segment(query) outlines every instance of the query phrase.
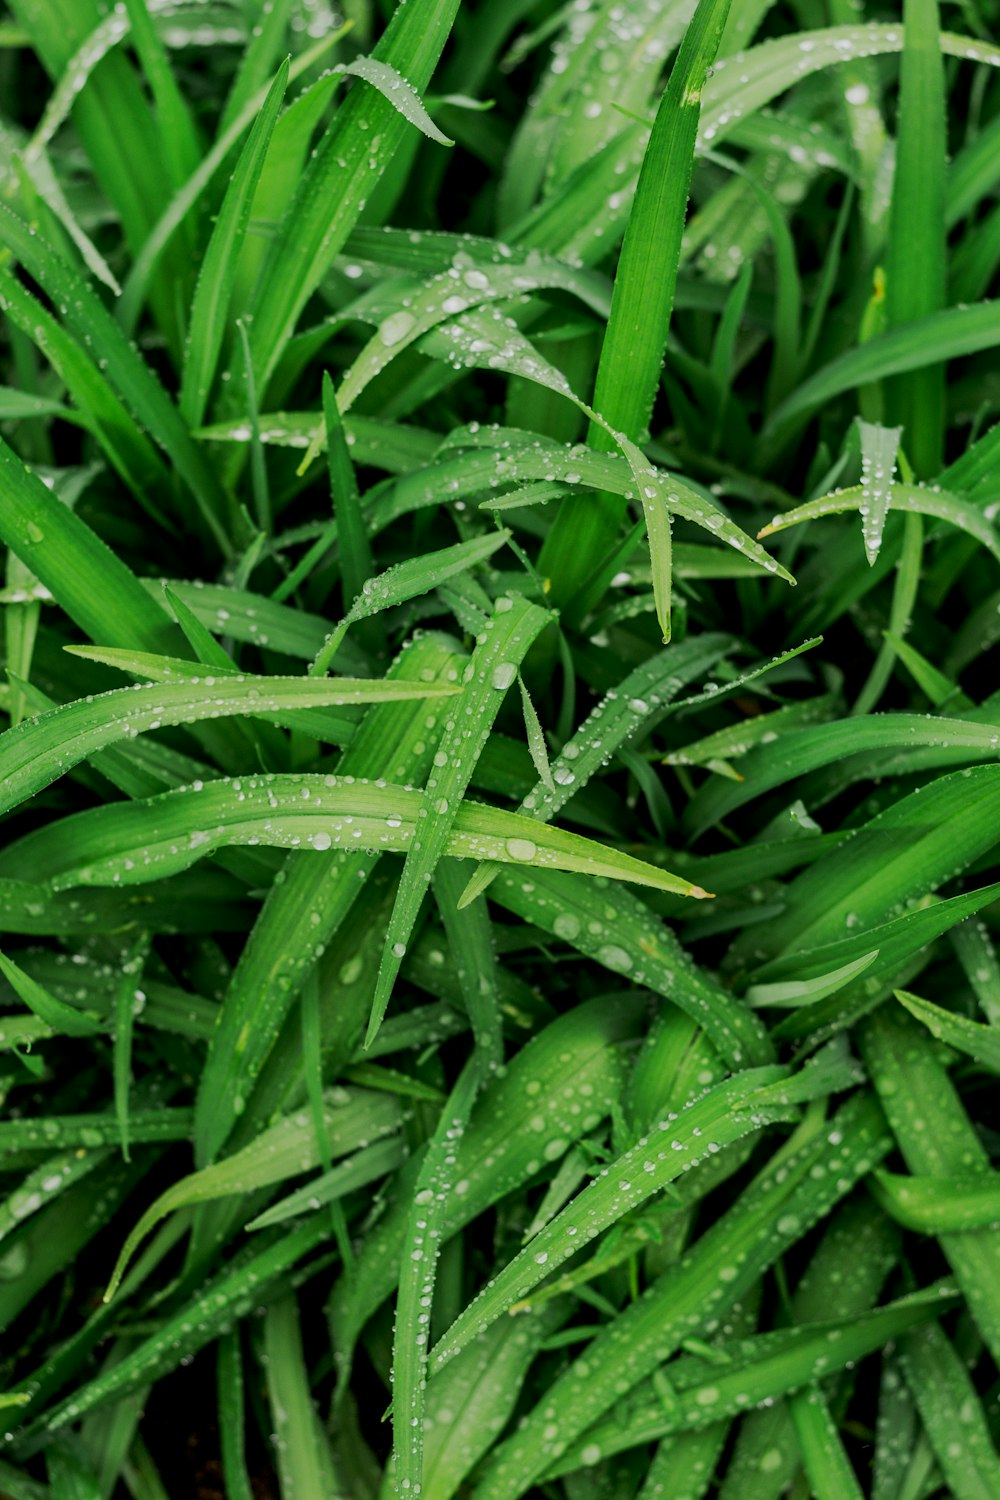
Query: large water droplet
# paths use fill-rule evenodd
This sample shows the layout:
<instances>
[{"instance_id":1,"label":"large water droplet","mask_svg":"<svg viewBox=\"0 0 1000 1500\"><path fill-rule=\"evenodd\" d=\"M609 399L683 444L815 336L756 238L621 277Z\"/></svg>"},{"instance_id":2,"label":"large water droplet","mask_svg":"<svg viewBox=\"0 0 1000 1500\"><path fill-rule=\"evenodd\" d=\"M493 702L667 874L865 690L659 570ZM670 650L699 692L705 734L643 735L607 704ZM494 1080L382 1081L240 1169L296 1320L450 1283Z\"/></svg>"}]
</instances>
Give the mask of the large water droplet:
<instances>
[{"instance_id":1,"label":"large water droplet","mask_svg":"<svg viewBox=\"0 0 1000 1500\"><path fill-rule=\"evenodd\" d=\"M411 313L401 310L389 316L380 326L378 332L380 340L386 347L391 347L400 342L409 334L415 324L415 319Z\"/></svg>"}]
</instances>

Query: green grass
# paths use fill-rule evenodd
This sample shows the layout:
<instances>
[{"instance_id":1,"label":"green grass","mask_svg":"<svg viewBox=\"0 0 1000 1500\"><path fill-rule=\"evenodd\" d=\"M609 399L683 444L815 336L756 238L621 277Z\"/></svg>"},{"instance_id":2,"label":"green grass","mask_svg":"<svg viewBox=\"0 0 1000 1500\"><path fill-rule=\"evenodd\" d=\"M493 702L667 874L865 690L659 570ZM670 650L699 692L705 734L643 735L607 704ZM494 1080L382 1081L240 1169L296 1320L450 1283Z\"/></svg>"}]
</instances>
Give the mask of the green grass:
<instances>
[{"instance_id":1,"label":"green grass","mask_svg":"<svg viewBox=\"0 0 1000 1500\"><path fill-rule=\"evenodd\" d=\"M996 0L698 0L465 0L352 0L339 15L318 0L8 0L0 15L0 615L5 673L0 700L0 1500L779 1500L995 1500L1000 1494L1000 1138L994 1101L1000 1064L1000 382L1000 10Z\"/></svg>"}]
</instances>

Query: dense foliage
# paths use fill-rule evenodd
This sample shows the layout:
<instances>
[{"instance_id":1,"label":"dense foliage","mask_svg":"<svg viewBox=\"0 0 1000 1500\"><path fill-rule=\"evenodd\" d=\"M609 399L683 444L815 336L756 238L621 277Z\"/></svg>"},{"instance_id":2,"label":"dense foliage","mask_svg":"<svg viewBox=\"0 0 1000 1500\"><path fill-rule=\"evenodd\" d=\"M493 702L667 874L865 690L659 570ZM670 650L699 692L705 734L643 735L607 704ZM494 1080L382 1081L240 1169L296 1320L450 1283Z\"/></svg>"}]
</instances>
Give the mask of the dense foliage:
<instances>
[{"instance_id":1,"label":"dense foliage","mask_svg":"<svg viewBox=\"0 0 1000 1500\"><path fill-rule=\"evenodd\" d=\"M999 1496L1000 1188L994 1078L1000 1069L998 576L1000 268L1000 54L996 0L726 0L345 0L345 17L314 0L11 0L0 18L0 431L4 731L0 737L0 1328L0 1494L14 1500L450 1500L777 1500Z\"/></svg>"}]
</instances>

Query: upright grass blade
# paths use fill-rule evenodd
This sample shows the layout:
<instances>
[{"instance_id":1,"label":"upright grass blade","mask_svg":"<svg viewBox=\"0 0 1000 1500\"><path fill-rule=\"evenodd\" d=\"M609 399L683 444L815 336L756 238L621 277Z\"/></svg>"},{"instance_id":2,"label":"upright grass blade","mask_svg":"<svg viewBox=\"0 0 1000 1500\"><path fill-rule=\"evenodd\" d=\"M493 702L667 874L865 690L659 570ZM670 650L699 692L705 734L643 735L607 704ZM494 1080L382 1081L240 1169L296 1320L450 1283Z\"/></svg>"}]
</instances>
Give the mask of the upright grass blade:
<instances>
[{"instance_id":1,"label":"upright grass blade","mask_svg":"<svg viewBox=\"0 0 1000 1500\"><path fill-rule=\"evenodd\" d=\"M219 1422L222 1468L227 1493L234 1500L252 1500L253 1491L247 1470L244 1445L245 1425L245 1387L240 1332L234 1329L222 1336L218 1344L217 1378Z\"/></svg>"},{"instance_id":2,"label":"upright grass blade","mask_svg":"<svg viewBox=\"0 0 1000 1500\"><path fill-rule=\"evenodd\" d=\"M190 313L188 338L186 342L179 403L180 412L189 427L198 427L203 419L222 344L236 264L245 237L253 198L288 82L289 63L287 59L281 65L247 139L229 184L201 266Z\"/></svg>"},{"instance_id":3,"label":"upright grass blade","mask_svg":"<svg viewBox=\"0 0 1000 1500\"><path fill-rule=\"evenodd\" d=\"M133 328L155 281L161 261L173 253L172 241L184 228L189 216L244 133L256 118L267 96L267 86L263 83L257 93L246 101L232 120L220 133L210 150L165 207L158 203L158 215L133 262L118 309L120 321L127 330ZM296 58L289 68L289 83L309 70L344 34L346 27L329 33Z\"/></svg>"},{"instance_id":4,"label":"upright grass blade","mask_svg":"<svg viewBox=\"0 0 1000 1500\"><path fill-rule=\"evenodd\" d=\"M958 1352L935 1323L908 1333L902 1342L902 1365L933 1449L950 1491L960 1500L984 1500L1000 1487L1000 1462L985 1413Z\"/></svg>"},{"instance_id":5,"label":"upright grass blade","mask_svg":"<svg viewBox=\"0 0 1000 1500\"><path fill-rule=\"evenodd\" d=\"M326 1432L313 1404L296 1300L293 1295L287 1295L269 1307L264 1324L264 1348L267 1364L268 1388L275 1427L275 1444L284 1500L308 1500L312 1496L342 1494Z\"/></svg>"},{"instance_id":6,"label":"upright grass blade","mask_svg":"<svg viewBox=\"0 0 1000 1500\"><path fill-rule=\"evenodd\" d=\"M481 1057L474 1056L467 1064L443 1110L417 1176L406 1234L397 1305L393 1347L393 1436L396 1495L404 1497L423 1492L425 1400L428 1343L441 1238L444 1206L455 1185L459 1144L466 1129L479 1084L485 1075Z\"/></svg>"},{"instance_id":7,"label":"upright grass blade","mask_svg":"<svg viewBox=\"0 0 1000 1500\"><path fill-rule=\"evenodd\" d=\"M940 27L937 0L905 0L903 11L905 38L901 62L899 124L886 265L886 319L889 329L935 313L945 302L945 249L946 145L944 68L939 39ZM890 404L904 430L904 445L917 476L928 479L940 470L942 459L943 370L940 365L929 363L898 378L889 391Z\"/></svg>"},{"instance_id":8,"label":"upright grass blade","mask_svg":"<svg viewBox=\"0 0 1000 1500\"><path fill-rule=\"evenodd\" d=\"M378 1032L428 883L447 843L462 798L508 688L512 686L524 656L551 616L519 595L501 597L463 676L464 692L454 714L445 721L444 731L424 789L387 933L365 1043L369 1046ZM509 838L504 846L509 857L530 862L536 857L536 845L531 839Z\"/></svg>"},{"instance_id":9,"label":"upright grass blade","mask_svg":"<svg viewBox=\"0 0 1000 1500\"><path fill-rule=\"evenodd\" d=\"M916 1175L948 1175L952 1172L987 1172L989 1162L974 1128L927 1034L913 1021L884 1005L866 1022L861 1036L865 1060L909 1169ZM942 1235L939 1239L985 1344L995 1353L1000 1342L1000 1300L997 1293L996 1267L1000 1261L1000 1230L989 1228Z\"/></svg>"},{"instance_id":10,"label":"upright grass blade","mask_svg":"<svg viewBox=\"0 0 1000 1500\"><path fill-rule=\"evenodd\" d=\"M175 185L186 177L198 160L200 152L195 123L187 102L179 89L161 38L155 27L146 0L124 0L131 25L131 39L152 95L159 136L168 171Z\"/></svg>"},{"instance_id":11,"label":"upright grass blade","mask_svg":"<svg viewBox=\"0 0 1000 1500\"><path fill-rule=\"evenodd\" d=\"M327 130L302 179L295 200L277 235L254 298L251 344L255 374L263 393L300 313L363 210L366 200L404 138L409 123L381 93L357 85ZM397 11L372 55L375 63L396 70L417 93L426 88L450 32L457 9L457 0L407 0Z\"/></svg>"},{"instance_id":12,"label":"upright grass blade","mask_svg":"<svg viewBox=\"0 0 1000 1500\"><path fill-rule=\"evenodd\" d=\"M52 299L64 309L68 325L82 342L91 346L103 362L109 381L168 456L189 488L202 520L225 556L232 550L226 528L227 501L221 483L192 439L178 411L149 366L140 357L91 288L31 233L30 228L4 206L0 206L0 238Z\"/></svg>"},{"instance_id":13,"label":"upright grass blade","mask_svg":"<svg viewBox=\"0 0 1000 1500\"><path fill-rule=\"evenodd\" d=\"M618 265L610 317L603 342L593 404L611 426L640 442L647 430L668 338L705 78L716 53L729 10L729 0L700 0L663 93L642 166ZM543 546L538 566L551 581L555 603L571 602L614 545L625 510L620 500L607 492L596 502L566 501ZM587 441L603 452L613 448L606 431L593 423Z\"/></svg>"},{"instance_id":14,"label":"upright grass blade","mask_svg":"<svg viewBox=\"0 0 1000 1500\"><path fill-rule=\"evenodd\" d=\"M370 544L361 507L356 477L336 395L329 374L325 372L323 382L323 407L330 482L337 527L338 550L345 603L358 598L367 582L374 577L375 572ZM379 630L367 638L380 644L384 643L383 633Z\"/></svg>"}]
</instances>

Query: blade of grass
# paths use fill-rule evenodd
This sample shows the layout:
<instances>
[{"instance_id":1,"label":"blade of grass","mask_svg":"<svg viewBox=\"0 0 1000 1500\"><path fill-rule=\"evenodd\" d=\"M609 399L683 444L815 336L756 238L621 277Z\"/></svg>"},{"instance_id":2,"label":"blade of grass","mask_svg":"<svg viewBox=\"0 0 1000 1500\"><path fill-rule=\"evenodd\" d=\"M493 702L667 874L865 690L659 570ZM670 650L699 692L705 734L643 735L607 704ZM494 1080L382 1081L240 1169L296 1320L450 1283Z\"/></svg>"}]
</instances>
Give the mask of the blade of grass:
<instances>
[{"instance_id":1,"label":"blade of grass","mask_svg":"<svg viewBox=\"0 0 1000 1500\"><path fill-rule=\"evenodd\" d=\"M222 344L233 283L234 270L248 226L251 205L288 83L289 65L287 58L278 70L242 150L230 181L200 268L189 318L189 335L185 346L179 405L180 413L190 428L198 427L203 420Z\"/></svg>"},{"instance_id":2,"label":"blade of grass","mask_svg":"<svg viewBox=\"0 0 1000 1500\"><path fill-rule=\"evenodd\" d=\"M595 385L594 406L612 427L641 442L648 425L668 338L705 79L716 53L729 10L729 0L700 0L662 96L642 166L616 274L612 303ZM624 505L613 494L605 493L596 501L565 500L541 551L539 569L552 580L554 602L561 605L573 600L582 584L611 549L624 517ZM608 452L612 445L605 430L593 424L588 439L589 445ZM607 580L602 578L599 587L592 586L588 603L600 595Z\"/></svg>"}]
</instances>

